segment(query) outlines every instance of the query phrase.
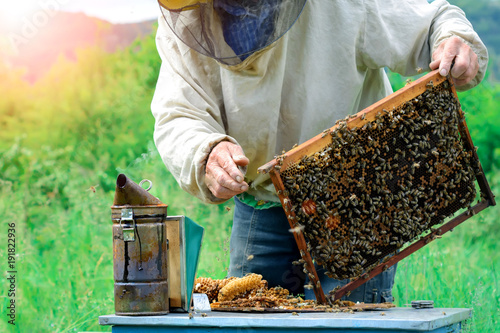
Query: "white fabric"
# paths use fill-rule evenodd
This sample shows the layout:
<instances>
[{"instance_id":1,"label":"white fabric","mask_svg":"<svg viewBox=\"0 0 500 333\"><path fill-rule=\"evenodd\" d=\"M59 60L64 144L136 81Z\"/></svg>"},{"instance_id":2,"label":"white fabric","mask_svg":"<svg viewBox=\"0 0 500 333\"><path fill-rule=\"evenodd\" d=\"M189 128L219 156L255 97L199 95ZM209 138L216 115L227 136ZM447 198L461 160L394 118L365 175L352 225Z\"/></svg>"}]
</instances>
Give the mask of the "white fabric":
<instances>
[{"instance_id":1,"label":"white fabric","mask_svg":"<svg viewBox=\"0 0 500 333\"><path fill-rule=\"evenodd\" d=\"M268 176L257 174L257 168L271 160L283 150L289 150L294 144L303 142L334 125L335 121L357 112L386 96L392 92L384 67L404 75L414 75L418 67L428 69L433 50L445 39L455 35L464 39L479 56L480 70L474 81L465 88L474 87L484 76L488 58L486 49L461 10L443 0L438 0L429 4L426 0L309 0L297 22L286 35L244 69L236 70L221 66L214 60L193 51L175 37L160 17L156 43L163 62L151 108L156 121L154 138L164 163L183 189L206 202L217 203L224 201L214 197L204 184L205 161L213 146L224 139L239 144L250 161L245 178L251 185L248 191L258 199L278 201L274 188Z\"/></svg>"}]
</instances>

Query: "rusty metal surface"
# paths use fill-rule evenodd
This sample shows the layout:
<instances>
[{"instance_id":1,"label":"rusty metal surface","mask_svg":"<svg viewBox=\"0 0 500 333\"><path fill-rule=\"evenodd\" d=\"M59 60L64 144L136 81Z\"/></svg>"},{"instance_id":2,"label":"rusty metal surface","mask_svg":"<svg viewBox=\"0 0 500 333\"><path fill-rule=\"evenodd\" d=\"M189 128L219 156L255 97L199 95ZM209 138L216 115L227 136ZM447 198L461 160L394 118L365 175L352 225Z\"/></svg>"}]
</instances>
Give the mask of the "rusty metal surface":
<instances>
[{"instance_id":1,"label":"rusty metal surface","mask_svg":"<svg viewBox=\"0 0 500 333\"><path fill-rule=\"evenodd\" d=\"M122 174L118 176L114 204L111 208L113 227L113 259L115 311L117 315L157 315L169 313L168 270L167 262L168 254L167 234L165 221L167 214L167 206Z\"/></svg>"},{"instance_id":2,"label":"rusty metal surface","mask_svg":"<svg viewBox=\"0 0 500 333\"><path fill-rule=\"evenodd\" d=\"M117 314L146 312L151 313L168 312L169 307L168 294L167 245L166 229L163 217L155 217L147 218L143 217L135 219L135 227L131 224L120 224L120 220L113 220L113 262L115 286L115 308ZM123 241L123 228L133 228L136 236L135 241Z\"/></svg>"},{"instance_id":3,"label":"rusty metal surface","mask_svg":"<svg viewBox=\"0 0 500 333\"><path fill-rule=\"evenodd\" d=\"M168 282L166 281L150 282L129 282L125 283L115 282L114 289L114 297L120 301L115 302L115 313L118 315L139 316L154 315L163 315L169 313L168 286Z\"/></svg>"},{"instance_id":4,"label":"rusty metal surface","mask_svg":"<svg viewBox=\"0 0 500 333\"><path fill-rule=\"evenodd\" d=\"M152 205L161 205L163 204L160 200L149 193L144 189L140 186L131 180L124 174L120 174L117 179L116 186L115 195L113 204L114 206L133 205L141 206Z\"/></svg>"},{"instance_id":5,"label":"rusty metal surface","mask_svg":"<svg viewBox=\"0 0 500 333\"><path fill-rule=\"evenodd\" d=\"M128 205L120 206L111 206L111 217L113 221L119 221L121 217L121 213L122 209L128 208L133 209L135 216L140 217L156 217L154 216L160 217L167 216L167 211L168 205L162 204L163 205L149 206L132 206Z\"/></svg>"}]
</instances>

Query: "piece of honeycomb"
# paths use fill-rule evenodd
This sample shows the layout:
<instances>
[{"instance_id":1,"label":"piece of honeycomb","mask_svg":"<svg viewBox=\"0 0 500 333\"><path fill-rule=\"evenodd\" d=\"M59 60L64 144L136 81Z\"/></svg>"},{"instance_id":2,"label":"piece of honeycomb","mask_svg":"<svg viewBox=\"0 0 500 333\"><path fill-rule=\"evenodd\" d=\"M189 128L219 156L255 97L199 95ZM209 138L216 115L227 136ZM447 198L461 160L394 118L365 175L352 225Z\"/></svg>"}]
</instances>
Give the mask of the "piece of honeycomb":
<instances>
[{"instance_id":1,"label":"piece of honeycomb","mask_svg":"<svg viewBox=\"0 0 500 333\"><path fill-rule=\"evenodd\" d=\"M233 300L237 295L243 294L259 286L262 279L262 275L253 273L252 273L240 278L235 279L227 283L224 287L219 290L218 299L220 302Z\"/></svg>"},{"instance_id":2,"label":"piece of honeycomb","mask_svg":"<svg viewBox=\"0 0 500 333\"><path fill-rule=\"evenodd\" d=\"M222 281L233 283L232 288L238 289L239 292L231 299L215 301L218 296L208 296L214 299L211 303L212 310L237 311L261 311L265 310L276 311L294 311L298 312L307 311L320 311L331 312L336 311L352 312L353 310L360 311L370 306L363 303L358 304L348 301L335 300L326 305L320 305L314 300L305 300L298 296L291 295L288 290L279 286L268 288L267 281L263 280L259 281L260 275L256 274L251 274L241 278L233 278L221 280L213 280L210 278L200 278L196 279L194 292L202 293L205 291L222 290L216 287L220 286ZM392 303L377 304L377 306L386 308L395 307Z\"/></svg>"}]
</instances>

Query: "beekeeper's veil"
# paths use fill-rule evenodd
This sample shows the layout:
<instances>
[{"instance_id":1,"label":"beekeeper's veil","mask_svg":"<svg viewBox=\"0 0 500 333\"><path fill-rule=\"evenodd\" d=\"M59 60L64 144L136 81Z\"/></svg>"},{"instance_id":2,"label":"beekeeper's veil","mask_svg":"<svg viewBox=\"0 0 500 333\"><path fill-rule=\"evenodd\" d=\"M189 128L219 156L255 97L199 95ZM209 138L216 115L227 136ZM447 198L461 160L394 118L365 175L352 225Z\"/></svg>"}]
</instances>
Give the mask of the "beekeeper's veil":
<instances>
[{"instance_id":1,"label":"beekeeper's veil","mask_svg":"<svg viewBox=\"0 0 500 333\"><path fill-rule=\"evenodd\" d=\"M164 17L168 25L175 34L179 38L187 45L200 53L213 58L226 65L232 66L237 65L253 54L266 48L286 33L298 18L307 0L158 0Z\"/></svg>"}]
</instances>

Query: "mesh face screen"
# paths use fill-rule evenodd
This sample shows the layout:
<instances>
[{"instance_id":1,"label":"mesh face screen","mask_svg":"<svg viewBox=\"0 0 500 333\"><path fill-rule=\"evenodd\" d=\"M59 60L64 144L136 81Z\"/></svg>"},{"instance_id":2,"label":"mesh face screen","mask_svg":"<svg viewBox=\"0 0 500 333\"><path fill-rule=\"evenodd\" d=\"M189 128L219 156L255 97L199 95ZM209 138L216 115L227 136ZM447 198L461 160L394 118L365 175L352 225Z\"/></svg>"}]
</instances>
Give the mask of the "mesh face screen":
<instances>
[{"instance_id":1,"label":"mesh face screen","mask_svg":"<svg viewBox=\"0 0 500 333\"><path fill-rule=\"evenodd\" d=\"M306 0L262 0L256 1L226 0L206 1L186 1L181 5L182 1L160 1L161 9L165 21L175 35L184 43L195 51L215 59L225 65L234 66L238 65L256 52L263 50L282 37L292 26L296 22L304 7Z\"/></svg>"},{"instance_id":2,"label":"mesh face screen","mask_svg":"<svg viewBox=\"0 0 500 333\"><path fill-rule=\"evenodd\" d=\"M330 144L292 164L278 166L280 176L284 186L283 194L291 209L288 218L297 222L305 237L308 250L314 260L325 268L328 276L338 279L357 277L368 271L388 255L394 253L406 243L415 239L460 209L470 206L475 197L474 166L478 163L464 147L458 126L460 114L458 101L447 82L434 86L431 81L424 93L396 108L378 113L373 121L367 122L359 128L348 126L348 119L337 122L337 128L323 132L331 138Z\"/></svg>"}]
</instances>

